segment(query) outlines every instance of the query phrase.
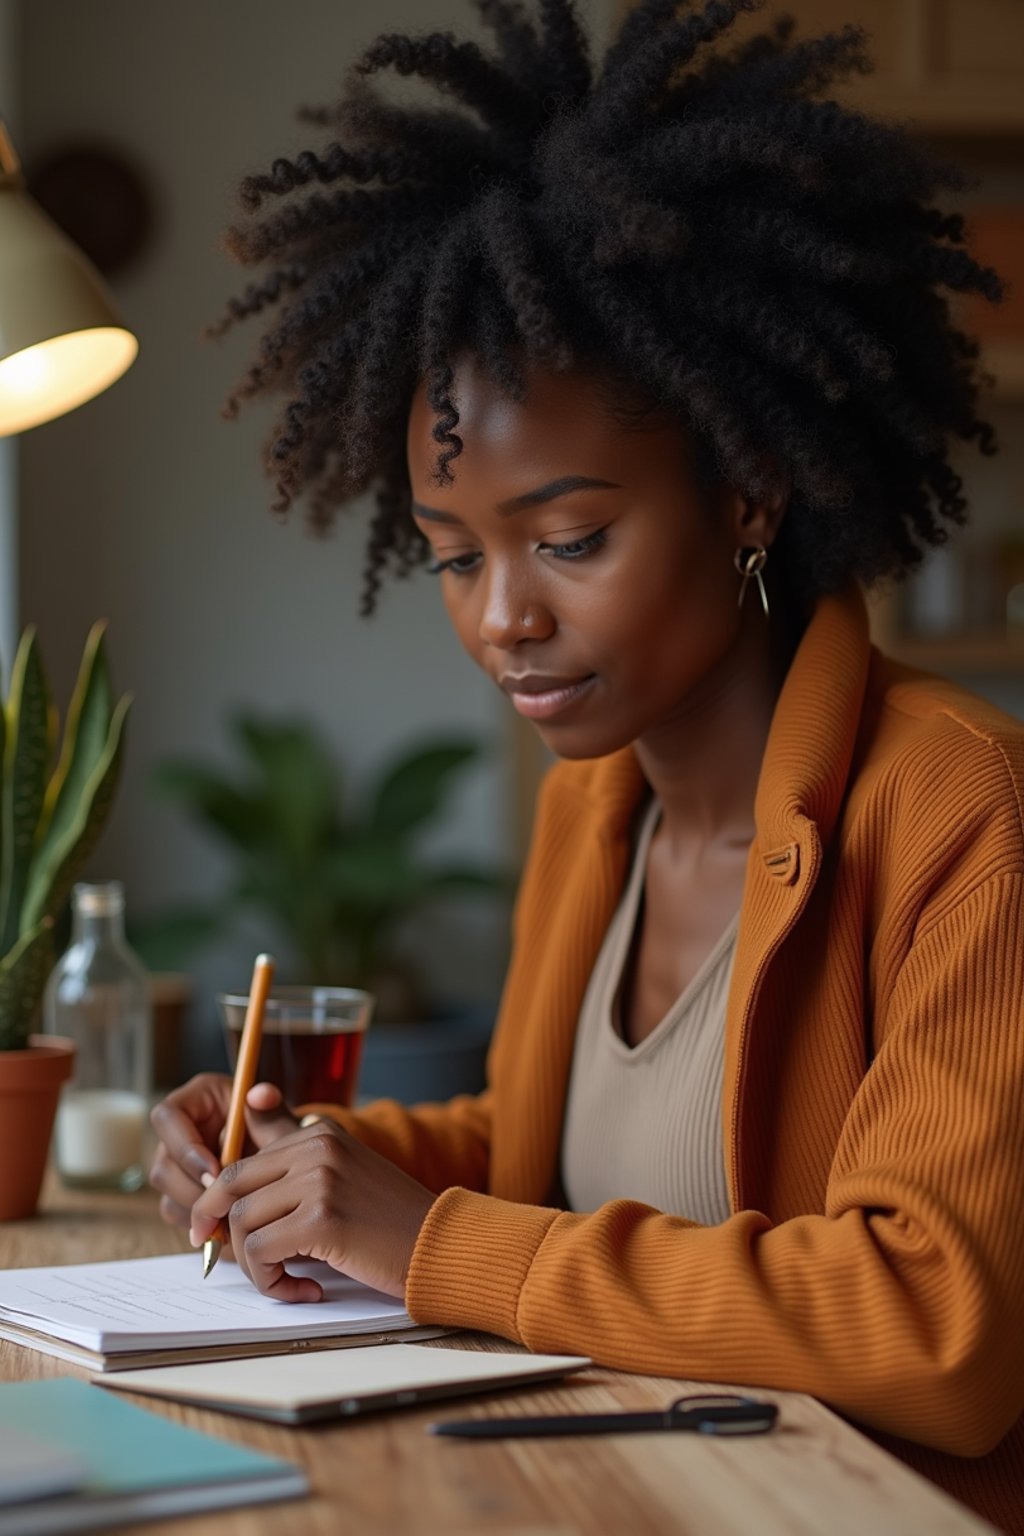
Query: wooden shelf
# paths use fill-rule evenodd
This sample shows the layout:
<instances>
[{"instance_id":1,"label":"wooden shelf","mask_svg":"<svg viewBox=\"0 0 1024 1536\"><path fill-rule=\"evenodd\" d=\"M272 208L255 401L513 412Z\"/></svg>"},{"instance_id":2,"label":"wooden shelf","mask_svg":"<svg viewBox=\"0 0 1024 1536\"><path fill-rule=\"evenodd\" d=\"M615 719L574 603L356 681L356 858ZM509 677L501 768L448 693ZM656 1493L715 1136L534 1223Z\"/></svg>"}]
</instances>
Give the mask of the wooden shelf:
<instances>
[{"instance_id":1,"label":"wooden shelf","mask_svg":"<svg viewBox=\"0 0 1024 1536\"><path fill-rule=\"evenodd\" d=\"M981 359L982 367L994 376L997 381L990 397L999 400L1024 400L1024 341L984 341Z\"/></svg>"},{"instance_id":2,"label":"wooden shelf","mask_svg":"<svg viewBox=\"0 0 1024 1536\"><path fill-rule=\"evenodd\" d=\"M986 140L1011 141L1018 145L1024 132L1024 116L1016 83L987 95L983 86L967 91L944 91L932 84L869 88L858 80L836 90L836 97L869 114L906 125L917 136L929 139L940 139L957 148Z\"/></svg>"},{"instance_id":3,"label":"wooden shelf","mask_svg":"<svg viewBox=\"0 0 1024 1536\"><path fill-rule=\"evenodd\" d=\"M1024 676L1024 635L1018 638L996 633L942 637L932 639L891 636L883 646L889 655L909 665L931 671L942 672L1007 674Z\"/></svg>"}]
</instances>

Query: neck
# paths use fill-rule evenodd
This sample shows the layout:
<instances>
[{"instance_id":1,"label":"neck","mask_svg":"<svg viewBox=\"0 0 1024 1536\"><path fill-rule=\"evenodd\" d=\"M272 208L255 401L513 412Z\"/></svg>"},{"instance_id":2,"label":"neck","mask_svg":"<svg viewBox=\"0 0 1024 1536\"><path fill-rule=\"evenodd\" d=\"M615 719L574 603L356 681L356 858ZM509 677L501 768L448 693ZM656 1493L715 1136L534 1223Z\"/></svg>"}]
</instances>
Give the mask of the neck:
<instances>
[{"instance_id":1,"label":"neck","mask_svg":"<svg viewBox=\"0 0 1024 1536\"><path fill-rule=\"evenodd\" d=\"M758 604L748 602L735 642L719 663L658 727L635 743L636 755L645 776L662 807L662 830L670 842L749 843L754 835L754 802L760 770L774 709L794 648L778 629L770 630Z\"/></svg>"}]
</instances>

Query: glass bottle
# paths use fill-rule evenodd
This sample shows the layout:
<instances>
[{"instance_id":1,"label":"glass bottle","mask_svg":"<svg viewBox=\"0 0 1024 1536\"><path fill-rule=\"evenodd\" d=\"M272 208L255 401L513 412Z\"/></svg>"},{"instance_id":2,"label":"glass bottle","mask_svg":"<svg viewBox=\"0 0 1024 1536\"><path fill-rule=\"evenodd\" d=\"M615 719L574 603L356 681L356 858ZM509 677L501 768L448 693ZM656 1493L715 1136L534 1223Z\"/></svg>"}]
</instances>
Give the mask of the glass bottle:
<instances>
[{"instance_id":1,"label":"glass bottle","mask_svg":"<svg viewBox=\"0 0 1024 1536\"><path fill-rule=\"evenodd\" d=\"M63 1088L56 1121L56 1163L63 1182L70 1187L135 1190L146 1180L144 1142L151 1092L152 1027L147 973L124 937L124 894L121 882L77 884L72 891L72 942L47 981L43 1003L44 1031L72 1038L77 1048L72 1079Z\"/></svg>"}]
</instances>

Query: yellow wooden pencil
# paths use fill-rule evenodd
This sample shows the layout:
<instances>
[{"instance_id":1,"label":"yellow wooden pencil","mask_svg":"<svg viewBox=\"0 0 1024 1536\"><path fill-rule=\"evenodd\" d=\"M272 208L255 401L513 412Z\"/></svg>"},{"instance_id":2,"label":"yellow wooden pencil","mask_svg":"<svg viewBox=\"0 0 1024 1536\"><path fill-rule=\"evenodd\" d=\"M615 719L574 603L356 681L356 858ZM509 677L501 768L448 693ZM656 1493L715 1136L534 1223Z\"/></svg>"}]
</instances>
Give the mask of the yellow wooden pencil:
<instances>
[{"instance_id":1,"label":"yellow wooden pencil","mask_svg":"<svg viewBox=\"0 0 1024 1536\"><path fill-rule=\"evenodd\" d=\"M239 1046L221 1152L221 1166L225 1167L239 1158L244 1146L246 1096L255 1083L261 1042L264 1009L274 974L275 962L269 954L259 954L255 961L246 1014ZM222 1222L203 1246L203 1279L211 1273L228 1234Z\"/></svg>"}]
</instances>

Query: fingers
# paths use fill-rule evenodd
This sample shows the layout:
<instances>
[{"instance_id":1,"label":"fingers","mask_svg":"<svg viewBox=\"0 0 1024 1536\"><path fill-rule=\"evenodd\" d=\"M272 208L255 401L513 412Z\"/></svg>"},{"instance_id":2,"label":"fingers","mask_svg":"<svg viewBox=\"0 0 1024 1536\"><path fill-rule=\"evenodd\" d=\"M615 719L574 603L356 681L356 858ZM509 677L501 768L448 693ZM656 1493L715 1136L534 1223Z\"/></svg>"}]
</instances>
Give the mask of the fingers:
<instances>
[{"instance_id":1,"label":"fingers","mask_svg":"<svg viewBox=\"0 0 1024 1536\"><path fill-rule=\"evenodd\" d=\"M280 1147L272 1146L252 1156L227 1165L215 1182L199 1195L192 1207L191 1222L193 1241L197 1244L204 1242L228 1215L236 1202L258 1190L282 1178L289 1170L289 1161L282 1155Z\"/></svg>"},{"instance_id":2,"label":"fingers","mask_svg":"<svg viewBox=\"0 0 1024 1536\"><path fill-rule=\"evenodd\" d=\"M274 1084L267 1082L255 1084L249 1091L246 1098L247 1105L258 1111L276 1110L283 1102L283 1096L280 1089Z\"/></svg>"},{"instance_id":3,"label":"fingers","mask_svg":"<svg viewBox=\"0 0 1024 1536\"><path fill-rule=\"evenodd\" d=\"M323 1287L312 1278L289 1275L284 1262L295 1257L303 1242L298 1210L284 1186L280 1184L236 1203L229 1219L232 1246L245 1273L261 1293L280 1301L314 1303L323 1300Z\"/></svg>"},{"instance_id":4,"label":"fingers","mask_svg":"<svg viewBox=\"0 0 1024 1536\"><path fill-rule=\"evenodd\" d=\"M165 1220L174 1225L188 1225L192 1204L221 1171L216 1151L226 1116L232 1080L223 1074L205 1073L197 1075L154 1107L150 1118L160 1140L148 1179L167 1201L160 1207ZM297 1122L284 1104L280 1090L274 1084L262 1083L250 1090L247 1103L247 1117L250 1140L258 1148L295 1131Z\"/></svg>"},{"instance_id":5,"label":"fingers","mask_svg":"<svg viewBox=\"0 0 1024 1536\"><path fill-rule=\"evenodd\" d=\"M226 1201L219 1198L215 1204L228 1207L222 1214L226 1217L232 1250L241 1269L261 1293L287 1302L317 1302L323 1299L323 1288L311 1278L288 1275L284 1262L310 1249L310 1234L300 1215L304 1180L281 1177L243 1194L236 1181L228 1180L232 1191ZM216 1228L216 1219L193 1210L190 1239L198 1247ZM266 1155L248 1161L266 1167ZM244 1166L236 1163L231 1169Z\"/></svg>"},{"instance_id":6,"label":"fingers","mask_svg":"<svg viewBox=\"0 0 1024 1536\"><path fill-rule=\"evenodd\" d=\"M173 1206L185 1212L184 1224L188 1226L188 1217L192 1206L202 1193L203 1188L208 1187L214 1182L213 1175L205 1171L200 1181L193 1180L171 1157L165 1145L161 1143L157 1148L149 1175L149 1183ZM183 1224L175 1218L165 1215L175 1225Z\"/></svg>"},{"instance_id":7,"label":"fingers","mask_svg":"<svg viewBox=\"0 0 1024 1536\"><path fill-rule=\"evenodd\" d=\"M190 1209L178 1204L165 1194L159 1201L159 1211L162 1219L169 1224L178 1227L189 1227L191 1216Z\"/></svg>"},{"instance_id":8,"label":"fingers","mask_svg":"<svg viewBox=\"0 0 1024 1536\"><path fill-rule=\"evenodd\" d=\"M403 1296L414 1249L434 1196L429 1190L334 1125L318 1124L285 1136L251 1156L228 1165L216 1181L196 1199L191 1212L191 1241L198 1247L217 1231L220 1222L244 1271L262 1293L293 1302L319 1300L320 1289L306 1278L288 1274L289 1259L299 1256L321 1260L339 1273L347 1274L390 1295Z\"/></svg>"},{"instance_id":9,"label":"fingers","mask_svg":"<svg viewBox=\"0 0 1024 1536\"><path fill-rule=\"evenodd\" d=\"M161 1193L161 1216L172 1225L187 1225L191 1208L201 1189L211 1183L219 1171L219 1163L212 1149L225 1112L230 1092L230 1079L221 1074L205 1073L193 1078L154 1107L150 1118L159 1139L148 1181Z\"/></svg>"},{"instance_id":10,"label":"fingers","mask_svg":"<svg viewBox=\"0 0 1024 1536\"><path fill-rule=\"evenodd\" d=\"M282 1093L276 1085L268 1083L254 1085L246 1097L246 1123L249 1136L257 1149L262 1149L298 1129L298 1121L284 1102Z\"/></svg>"},{"instance_id":11,"label":"fingers","mask_svg":"<svg viewBox=\"0 0 1024 1536\"><path fill-rule=\"evenodd\" d=\"M178 1089L154 1107L150 1119L159 1139L170 1158L198 1182L206 1172L216 1177L219 1171L218 1159L201 1132L218 1119L222 1121L226 1104L225 1083L229 1093L231 1081L216 1074L203 1074Z\"/></svg>"}]
</instances>

